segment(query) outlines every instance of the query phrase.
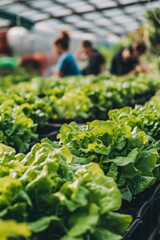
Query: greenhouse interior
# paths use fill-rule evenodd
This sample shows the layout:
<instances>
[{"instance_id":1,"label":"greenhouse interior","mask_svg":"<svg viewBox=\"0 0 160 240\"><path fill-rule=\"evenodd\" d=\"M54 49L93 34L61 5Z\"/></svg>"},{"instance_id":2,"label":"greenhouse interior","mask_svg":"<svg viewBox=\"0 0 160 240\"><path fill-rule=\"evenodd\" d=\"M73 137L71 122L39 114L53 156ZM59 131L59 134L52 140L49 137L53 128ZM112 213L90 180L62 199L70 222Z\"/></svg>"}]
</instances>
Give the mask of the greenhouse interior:
<instances>
[{"instance_id":1,"label":"greenhouse interior","mask_svg":"<svg viewBox=\"0 0 160 240\"><path fill-rule=\"evenodd\" d=\"M0 0L0 240L160 240L160 0L10 0Z\"/></svg>"}]
</instances>

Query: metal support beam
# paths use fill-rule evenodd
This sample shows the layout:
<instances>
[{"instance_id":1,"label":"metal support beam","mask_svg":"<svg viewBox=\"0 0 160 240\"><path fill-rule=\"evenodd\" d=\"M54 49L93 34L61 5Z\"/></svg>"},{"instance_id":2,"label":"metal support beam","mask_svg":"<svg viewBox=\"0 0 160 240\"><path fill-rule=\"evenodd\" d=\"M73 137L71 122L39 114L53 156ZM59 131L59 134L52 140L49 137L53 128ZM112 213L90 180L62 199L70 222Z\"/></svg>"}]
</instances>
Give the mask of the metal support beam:
<instances>
[{"instance_id":1,"label":"metal support beam","mask_svg":"<svg viewBox=\"0 0 160 240\"><path fill-rule=\"evenodd\" d=\"M0 17L6 19L10 20L12 22L11 24L12 26L16 26L17 24L17 15L6 10L2 9L0 9ZM36 23L31 20L22 16L21 18L20 16L20 22L21 26L26 27L24 28L31 29L34 25Z\"/></svg>"}]
</instances>

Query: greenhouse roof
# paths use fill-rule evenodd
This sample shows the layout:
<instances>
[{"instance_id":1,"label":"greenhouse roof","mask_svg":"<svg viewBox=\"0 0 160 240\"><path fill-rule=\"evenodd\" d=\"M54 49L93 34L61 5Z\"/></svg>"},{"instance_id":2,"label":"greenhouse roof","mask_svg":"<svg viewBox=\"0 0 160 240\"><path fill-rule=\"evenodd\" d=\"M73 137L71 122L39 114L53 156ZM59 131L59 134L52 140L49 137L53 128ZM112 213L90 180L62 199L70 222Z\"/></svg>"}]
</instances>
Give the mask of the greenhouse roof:
<instances>
[{"instance_id":1,"label":"greenhouse roof","mask_svg":"<svg viewBox=\"0 0 160 240\"><path fill-rule=\"evenodd\" d=\"M144 19L144 14L146 10L151 8L160 7L160 0L139 0L141 1L133 0L62 0L0 0L0 26L7 23L4 19L10 20L8 24L12 23L12 25L18 25L20 24L26 27L31 27L36 24L39 29L51 30L58 31L65 28L71 31L72 34L79 34L83 33L92 34L100 37L104 37L108 34L112 37L120 37L128 32L136 30L139 25Z\"/></svg>"}]
</instances>

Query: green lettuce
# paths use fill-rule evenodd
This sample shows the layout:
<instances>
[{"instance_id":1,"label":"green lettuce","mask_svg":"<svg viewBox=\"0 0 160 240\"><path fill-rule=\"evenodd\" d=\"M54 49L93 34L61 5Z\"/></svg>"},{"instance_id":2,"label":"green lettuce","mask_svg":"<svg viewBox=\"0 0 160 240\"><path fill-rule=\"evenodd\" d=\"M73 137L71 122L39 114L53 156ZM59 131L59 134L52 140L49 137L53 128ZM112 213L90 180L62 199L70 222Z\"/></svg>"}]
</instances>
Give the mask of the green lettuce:
<instances>
[{"instance_id":1,"label":"green lettuce","mask_svg":"<svg viewBox=\"0 0 160 240\"><path fill-rule=\"evenodd\" d=\"M27 155L21 154L16 154L12 148L2 145L2 150L1 157L3 160L0 164L0 170L3 166L8 170L3 172L3 176L0 176L0 219L9 221L14 220L20 223L25 223L33 234L27 239L32 240L40 240L45 238L46 240L57 239L97 239L97 238L109 240L112 235L116 239L122 239L122 235L126 230L132 220L131 216L119 214L115 215L121 206L122 201L121 194L114 180L110 177L106 177L98 164L94 163L83 165L85 166L68 164L65 154L68 151L61 151L61 147L59 143L49 141L48 139L43 139L41 143L36 144ZM18 234L15 226L14 233ZM6 153L8 149L8 155ZM13 239L19 239L15 237Z\"/></svg>"},{"instance_id":2,"label":"green lettuce","mask_svg":"<svg viewBox=\"0 0 160 240\"><path fill-rule=\"evenodd\" d=\"M116 182L122 193L124 199L130 201L134 195L144 191L148 187L155 183L157 176L155 172L159 159L158 149L156 149L155 145L150 143L150 136L145 132L136 126L123 122L113 121L115 120L101 121L96 120L88 123L80 128L76 123L64 124L61 128L58 137L62 145L66 147L70 152L72 156L71 163L74 164L87 164L90 162L95 162L99 164L103 170L106 176L112 177ZM137 182L143 180L140 186L138 188Z\"/></svg>"}]
</instances>

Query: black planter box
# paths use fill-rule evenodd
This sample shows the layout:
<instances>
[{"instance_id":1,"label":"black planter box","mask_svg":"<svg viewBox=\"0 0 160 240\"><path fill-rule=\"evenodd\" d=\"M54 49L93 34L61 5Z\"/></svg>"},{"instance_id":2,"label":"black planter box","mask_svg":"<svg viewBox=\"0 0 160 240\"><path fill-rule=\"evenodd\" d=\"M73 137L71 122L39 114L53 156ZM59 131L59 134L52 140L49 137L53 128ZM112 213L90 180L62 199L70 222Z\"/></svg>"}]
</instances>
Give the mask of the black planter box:
<instances>
[{"instance_id":1,"label":"black planter box","mask_svg":"<svg viewBox=\"0 0 160 240\"><path fill-rule=\"evenodd\" d=\"M58 135L59 131L52 131L54 132L50 132L49 134L40 134L38 140L39 141L42 139L47 137L48 139L52 141L56 141L57 139L57 133Z\"/></svg>"},{"instance_id":2,"label":"black planter box","mask_svg":"<svg viewBox=\"0 0 160 240\"><path fill-rule=\"evenodd\" d=\"M133 222L130 227L126 232L123 238L123 240L160 240L160 233L158 237L158 233L160 229L160 225L159 221L160 215L160 183L159 183L149 200L144 203L140 209L137 215L137 216Z\"/></svg>"},{"instance_id":3,"label":"black planter box","mask_svg":"<svg viewBox=\"0 0 160 240\"><path fill-rule=\"evenodd\" d=\"M59 132L60 127L61 129L62 124L58 123L53 123L55 124L48 123L48 124L42 127L38 127L37 131L38 137L38 141L40 141L42 139L47 137L48 138L52 141L58 140L56 138L56 137Z\"/></svg>"},{"instance_id":4,"label":"black planter box","mask_svg":"<svg viewBox=\"0 0 160 240\"><path fill-rule=\"evenodd\" d=\"M140 240L140 234L142 231L142 221L141 221L138 219L134 220L134 221L130 227L127 231L126 234L125 234L123 239L126 240Z\"/></svg>"},{"instance_id":5,"label":"black planter box","mask_svg":"<svg viewBox=\"0 0 160 240\"><path fill-rule=\"evenodd\" d=\"M46 135L51 133L52 132L58 131L56 132L58 132L62 125L61 123L53 123L55 124L48 123L48 124L42 127L38 127L37 130L37 134L40 135Z\"/></svg>"}]
</instances>

